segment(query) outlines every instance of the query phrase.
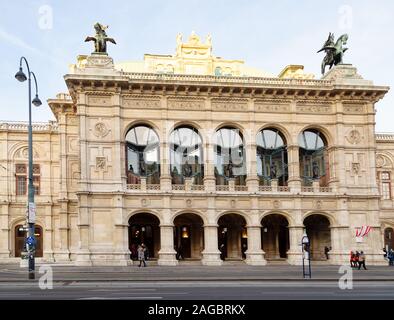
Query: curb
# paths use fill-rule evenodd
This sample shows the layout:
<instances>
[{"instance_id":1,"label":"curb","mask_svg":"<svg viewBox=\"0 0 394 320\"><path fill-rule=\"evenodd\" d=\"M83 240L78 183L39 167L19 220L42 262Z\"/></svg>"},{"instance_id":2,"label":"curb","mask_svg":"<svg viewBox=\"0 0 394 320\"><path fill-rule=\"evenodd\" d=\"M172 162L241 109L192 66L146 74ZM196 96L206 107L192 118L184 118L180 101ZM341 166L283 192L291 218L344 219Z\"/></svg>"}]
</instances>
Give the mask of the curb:
<instances>
[{"instance_id":1,"label":"curb","mask_svg":"<svg viewBox=\"0 0 394 320\"><path fill-rule=\"evenodd\" d=\"M227 279L219 278L198 279L194 278L168 278L166 279L163 278L159 279L94 279L57 279L52 281L55 283L70 283L75 282L79 283L84 282L90 283L95 282L101 283L114 282L136 282L140 283L167 282L165 281L178 282L188 281L197 282L248 282L252 281L257 282L277 282L281 281L302 282L335 282L340 280L335 278L314 278L310 279L294 278L267 278L263 279L259 278L243 279L236 279L232 278ZM0 280L0 284L3 283L33 283L38 282L38 279L31 280L21 279L6 279L4 280ZM358 282L394 282L394 279L386 279L378 278L376 279L353 279L353 281Z\"/></svg>"}]
</instances>

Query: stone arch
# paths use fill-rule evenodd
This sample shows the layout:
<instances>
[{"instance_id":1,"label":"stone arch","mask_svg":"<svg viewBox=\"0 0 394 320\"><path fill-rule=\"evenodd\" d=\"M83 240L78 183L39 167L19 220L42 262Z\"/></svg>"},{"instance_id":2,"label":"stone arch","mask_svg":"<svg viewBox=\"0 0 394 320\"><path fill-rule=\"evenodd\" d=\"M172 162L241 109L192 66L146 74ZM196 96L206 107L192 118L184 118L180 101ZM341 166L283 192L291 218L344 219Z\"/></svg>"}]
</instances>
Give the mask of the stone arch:
<instances>
[{"instance_id":1,"label":"stone arch","mask_svg":"<svg viewBox=\"0 0 394 320\"><path fill-rule=\"evenodd\" d=\"M307 130L315 130L321 132L325 141L326 145L326 147L330 147L334 144L334 140L332 135L329 130L325 127L320 125L314 124L310 124L312 125L307 125L298 130L296 143L298 144L298 138L301 133Z\"/></svg>"},{"instance_id":2,"label":"stone arch","mask_svg":"<svg viewBox=\"0 0 394 320\"><path fill-rule=\"evenodd\" d=\"M148 254L150 258L157 258L161 246L161 242L160 229L161 221L158 215L149 210L140 210L132 212L134 213L129 216L127 223L128 227L128 246L131 253L130 258L137 261L137 250L140 245L144 244L147 249Z\"/></svg>"},{"instance_id":3,"label":"stone arch","mask_svg":"<svg viewBox=\"0 0 394 320\"><path fill-rule=\"evenodd\" d=\"M164 223L163 222L161 214L154 210L148 209L139 209L131 211L127 214L124 221L123 222L124 224L128 224L129 220L134 216L141 213L145 213L154 215L160 222L160 225Z\"/></svg>"},{"instance_id":4,"label":"stone arch","mask_svg":"<svg viewBox=\"0 0 394 320\"><path fill-rule=\"evenodd\" d=\"M160 142L164 141L162 134L161 129L158 124L157 124L153 121L146 119L138 119L128 123L124 128L122 135L125 140L128 133L133 127L138 126L145 126L149 127L156 133L158 137Z\"/></svg>"},{"instance_id":5,"label":"stone arch","mask_svg":"<svg viewBox=\"0 0 394 320\"><path fill-rule=\"evenodd\" d=\"M236 211L227 211L221 213L218 217L217 221L218 227L218 243L219 249L221 253L221 259L224 260L228 259L235 260L241 260L246 258L246 252L248 247L247 236L247 227L249 220L244 214L240 214Z\"/></svg>"},{"instance_id":6,"label":"stone arch","mask_svg":"<svg viewBox=\"0 0 394 320\"><path fill-rule=\"evenodd\" d=\"M10 246L11 252L14 257L20 257L20 254L23 248L24 238L25 240L26 236L25 231L18 234L16 229L18 225L22 226L26 225L26 218L19 217L12 220L9 225L11 230L10 235ZM36 232L38 228L41 232L40 235L40 239L36 239L37 245L36 257L39 258L43 257L44 234L45 230L44 225L41 219L36 219L35 228Z\"/></svg>"},{"instance_id":7,"label":"stone arch","mask_svg":"<svg viewBox=\"0 0 394 320\"><path fill-rule=\"evenodd\" d=\"M204 227L203 227L205 223L203 218L200 214L195 211L191 210L182 210L176 214L173 218L174 230L174 244L177 253L176 257L178 260L189 259L201 259L204 248Z\"/></svg>"},{"instance_id":8,"label":"stone arch","mask_svg":"<svg viewBox=\"0 0 394 320\"><path fill-rule=\"evenodd\" d=\"M255 137L263 130L272 128L273 129L277 129L284 137L286 141L287 142L285 142L287 146L293 144L293 140L291 135L287 128L280 124L276 123L267 123L262 125L261 125L255 133Z\"/></svg>"},{"instance_id":9,"label":"stone arch","mask_svg":"<svg viewBox=\"0 0 394 320\"><path fill-rule=\"evenodd\" d=\"M181 215L191 213L189 214L194 214L200 217L204 224L205 225L209 224L208 223L208 221L205 215L201 212L197 210L193 209L183 209L174 213L171 218L172 223L174 223L174 221L177 217Z\"/></svg>"},{"instance_id":10,"label":"stone arch","mask_svg":"<svg viewBox=\"0 0 394 320\"><path fill-rule=\"evenodd\" d=\"M266 259L268 260L287 259L287 252L290 248L290 235L289 230L290 222L288 218L284 215L276 211L271 211L271 213L264 215L261 220L262 231L261 234L261 241L262 249L264 250Z\"/></svg>"},{"instance_id":11,"label":"stone arch","mask_svg":"<svg viewBox=\"0 0 394 320\"><path fill-rule=\"evenodd\" d=\"M15 143L9 150L8 153L10 155L9 159L14 161L16 159L20 160L21 159L26 159L27 162L28 158L26 155L26 157L22 156L18 157L18 153L22 152L25 149L29 150L28 149L28 143L24 141L23 141ZM39 159L40 157L40 155L35 147L33 145L33 158L35 159Z\"/></svg>"},{"instance_id":12,"label":"stone arch","mask_svg":"<svg viewBox=\"0 0 394 320\"><path fill-rule=\"evenodd\" d=\"M195 128L198 132L202 140L204 141L203 137L200 131L201 131L204 129L201 125L194 121L186 120L183 120L175 122L171 127L170 127L168 136L176 129L183 126Z\"/></svg>"},{"instance_id":13,"label":"stone arch","mask_svg":"<svg viewBox=\"0 0 394 320\"><path fill-rule=\"evenodd\" d=\"M225 215L232 214L238 215L243 217L244 218L246 222L246 226L248 226L252 225L252 222L249 216L245 213L241 211L237 210L226 210L218 214L217 215L215 221L216 219L216 223L218 223L220 218Z\"/></svg>"},{"instance_id":14,"label":"stone arch","mask_svg":"<svg viewBox=\"0 0 394 320\"><path fill-rule=\"evenodd\" d=\"M378 168L385 169L385 168L389 169L393 169L394 165L394 158L392 154L388 152L382 151L380 151L376 153L376 167Z\"/></svg>"},{"instance_id":15,"label":"stone arch","mask_svg":"<svg viewBox=\"0 0 394 320\"><path fill-rule=\"evenodd\" d=\"M214 134L215 133L219 130L226 127L238 129L243 139L245 139L245 128L241 125L238 123L230 121L228 121L223 123L222 123L216 126L214 130Z\"/></svg>"},{"instance_id":16,"label":"stone arch","mask_svg":"<svg viewBox=\"0 0 394 320\"><path fill-rule=\"evenodd\" d=\"M261 225L262 220L269 215L276 214L280 215L286 218L289 224L289 227L295 226L296 224L294 219L291 214L287 213L289 212L278 210L270 210L266 212L265 212L259 216L259 222Z\"/></svg>"},{"instance_id":17,"label":"stone arch","mask_svg":"<svg viewBox=\"0 0 394 320\"><path fill-rule=\"evenodd\" d=\"M330 223L330 227L335 226L337 225L337 221L333 215L327 212L321 211L311 211L304 213L302 216L302 221L303 221L308 217L312 215L319 215L323 216L328 219L329 223Z\"/></svg>"},{"instance_id":18,"label":"stone arch","mask_svg":"<svg viewBox=\"0 0 394 320\"><path fill-rule=\"evenodd\" d=\"M326 253L327 247L330 251L332 241L331 236L332 218L330 219L329 215L322 213L315 212L304 216L303 220L303 224L310 243L310 252L312 260L328 260Z\"/></svg>"}]
</instances>

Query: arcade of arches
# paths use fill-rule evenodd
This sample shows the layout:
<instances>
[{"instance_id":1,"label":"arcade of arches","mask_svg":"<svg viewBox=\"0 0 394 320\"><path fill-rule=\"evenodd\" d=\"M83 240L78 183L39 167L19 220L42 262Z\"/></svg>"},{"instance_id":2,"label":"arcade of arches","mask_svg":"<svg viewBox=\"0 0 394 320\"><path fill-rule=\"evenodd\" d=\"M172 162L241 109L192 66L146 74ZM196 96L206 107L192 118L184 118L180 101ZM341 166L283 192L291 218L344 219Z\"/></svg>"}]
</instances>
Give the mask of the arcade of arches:
<instances>
[{"instance_id":1,"label":"arcade of arches","mask_svg":"<svg viewBox=\"0 0 394 320\"><path fill-rule=\"evenodd\" d=\"M217 232L217 242L213 246L218 256L222 260L227 261L248 259L248 241L253 241L252 247L260 247L264 253L264 257L267 261L278 260L286 261L291 244L288 218L283 215L274 213L267 215L261 220L260 233L260 240L255 238L248 240L248 226L244 217L235 213L221 215L215 228ZM173 238L170 242L177 260L204 260L205 240L204 231L205 227L203 220L199 215L192 213L183 213L176 216L173 221ZM143 244L147 247L150 259L157 260L160 255L162 237L160 235L160 220L154 215L150 213L137 213L129 218L129 248L131 252L131 259L136 260L137 256L136 251L139 245ZM324 216L319 214L313 214L304 219L304 226L311 243L311 260L327 260L324 249L331 246L330 224L328 219ZM392 239L389 231L393 229L388 229L386 239ZM171 239L166 239L167 243Z\"/></svg>"},{"instance_id":2,"label":"arcade of arches","mask_svg":"<svg viewBox=\"0 0 394 320\"><path fill-rule=\"evenodd\" d=\"M130 128L126 135L126 175L128 184L140 184L143 177L148 184L160 184L160 154L167 151L161 149L159 138L154 129L148 125L140 124ZM179 126L172 131L169 137L170 163L169 167L172 184L179 185L185 184L185 180L189 178L196 185L202 185L206 168L204 164L203 147L203 140L207 138L201 136L197 129L191 126ZM246 165L247 161L243 135L241 131L235 127L223 126L215 132L214 155L214 174L217 185L228 185L230 180L234 180L235 185L246 185L247 174ZM289 159L286 140L284 134L278 129L270 127L262 130L256 135L256 171L260 186L270 185L273 180L277 181L279 186L287 186L289 177L288 168L289 161L295 159ZM318 181L320 186L327 186L329 179L329 155L327 150L328 144L324 134L315 129L307 129L300 133L298 137L299 157L298 161L301 181L304 186L311 186L313 181Z\"/></svg>"}]
</instances>

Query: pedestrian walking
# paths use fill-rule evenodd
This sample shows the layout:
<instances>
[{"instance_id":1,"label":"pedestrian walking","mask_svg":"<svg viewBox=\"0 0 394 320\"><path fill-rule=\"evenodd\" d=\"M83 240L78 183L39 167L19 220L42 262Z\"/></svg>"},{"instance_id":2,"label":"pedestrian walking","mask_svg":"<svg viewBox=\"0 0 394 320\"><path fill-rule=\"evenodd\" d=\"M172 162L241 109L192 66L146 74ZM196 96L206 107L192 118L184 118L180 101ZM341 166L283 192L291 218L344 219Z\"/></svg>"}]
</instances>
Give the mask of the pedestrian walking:
<instances>
[{"instance_id":1,"label":"pedestrian walking","mask_svg":"<svg viewBox=\"0 0 394 320\"><path fill-rule=\"evenodd\" d=\"M327 261L329 258L329 254L330 248L326 246L325 246L324 250L324 254L325 254Z\"/></svg>"},{"instance_id":2,"label":"pedestrian walking","mask_svg":"<svg viewBox=\"0 0 394 320\"><path fill-rule=\"evenodd\" d=\"M138 246L137 253L138 251L138 259L140 263L139 262L139 266L140 268L143 262L144 267L146 267L145 256L145 247L142 243L142 245Z\"/></svg>"},{"instance_id":3,"label":"pedestrian walking","mask_svg":"<svg viewBox=\"0 0 394 320\"><path fill-rule=\"evenodd\" d=\"M178 260L182 260L180 259L184 260L183 249L182 245L180 245L177 250L176 255L176 259Z\"/></svg>"},{"instance_id":4,"label":"pedestrian walking","mask_svg":"<svg viewBox=\"0 0 394 320\"><path fill-rule=\"evenodd\" d=\"M144 245L144 251L145 261L148 261L150 258L150 253L148 247L147 248L144 244L143 247Z\"/></svg>"},{"instance_id":5,"label":"pedestrian walking","mask_svg":"<svg viewBox=\"0 0 394 320\"><path fill-rule=\"evenodd\" d=\"M351 251L350 254L350 265L352 268L357 266L356 261L356 255L354 251Z\"/></svg>"},{"instance_id":6,"label":"pedestrian walking","mask_svg":"<svg viewBox=\"0 0 394 320\"><path fill-rule=\"evenodd\" d=\"M362 265L364 269L367 270L365 263L366 259L365 255L362 250L359 254L358 260L358 264L360 265L358 267L359 271Z\"/></svg>"},{"instance_id":7,"label":"pedestrian walking","mask_svg":"<svg viewBox=\"0 0 394 320\"><path fill-rule=\"evenodd\" d=\"M359 265L359 258L360 254L357 250L355 253L354 260L354 267L358 267Z\"/></svg>"},{"instance_id":8,"label":"pedestrian walking","mask_svg":"<svg viewBox=\"0 0 394 320\"><path fill-rule=\"evenodd\" d=\"M135 244L132 244L131 248L130 252L131 250L131 259L133 260L137 260L138 257L137 248Z\"/></svg>"},{"instance_id":9,"label":"pedestrian walking","mask_svg":"<svg viewBox=\"0 0 394 320\"><path fill-rule=\"evenodd\" d=\"M224 262L225 258L225 245L223 244L222 243L219 249L220 251L220 256L221 260L223 260Z\"/></svg>"},{"instance_id":10,"label":"pedestrian walking","mask_svg":"<svg viewBox=\"0 0 394 320\"><path fill-rule=\"evenodd\" d=\"M394 266L394 250L392 249L390 249L388 253L388 256L389 266Z\"/></svg>"}]
</instances>

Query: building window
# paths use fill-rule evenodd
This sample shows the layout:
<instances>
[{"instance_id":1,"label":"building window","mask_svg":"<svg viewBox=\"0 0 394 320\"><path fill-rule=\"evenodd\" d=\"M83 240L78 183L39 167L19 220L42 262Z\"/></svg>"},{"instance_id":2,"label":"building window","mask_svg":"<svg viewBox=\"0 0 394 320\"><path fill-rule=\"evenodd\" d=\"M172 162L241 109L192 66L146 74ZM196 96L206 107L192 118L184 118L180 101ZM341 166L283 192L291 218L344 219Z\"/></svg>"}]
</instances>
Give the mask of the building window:
<instances>
[{"instance_id":1,"label":"building window","mask_svg":"<svg viewBox=\"0 0 394 320\"><path fill-rule=\"evenodd\" d=\"M327 186L329 176L328 171L329 167L328 162L327 145L325 137L317 130L306 130L299 135L299 153L300 173L304 186L311 186L313 181L319 181L321 186Z\"/></svg>"},{"instance_id":2,"label":"building window","mask_svg":"<svg viewBox=\"0 0 394 320\"><path fill-rule=\"evenodd\" d=\"M40 169L40 165L36 164L34 164L33 167L33 183L35 195L40 195L40 178L41 174Z\"/></svg>"},{"instance_id":3,"label":"building window","mask_svg":"<svg viewBox=\"0 0 394 320\"><path fill-rule=\"evenodd\" d=\"M288 175L288 163L285 139L279 131L275 129L268 128L259 132L256 138L257 150L256 149L257 161L257 172L259 179L259 185L270 185L272 179L277 179L279 185L283 186L287 185Z\"/></svg>"},{"instance_id":4,"label":"building window","mask_svg":"<svg viewBox=\"0 0 394 320\"><path fill-rule=\"evenodd\" d=\"M216 131L216 144L214 145L215 159L215 169L216 185L227 185L230 179L235 179L235 185L246 185L246 159L244 149L243 137L237 128L225 127Z\"/></svg>"},{"instance_id":5,"label":"building window","mask_svg":"<svg viewBox=\"0 0 394 320\"><path fill-rule=\"evenodd\" d=\"M15 172L16 178L16 195L25 195L27 194L28 182L27 184L28 180L27 172L28 168L26 164L16 164L16 168ZM35 192L35 196L40 194L40 175L41 177L40 169L40 165L34 163L33 168L33 184Z\"/></svg>"},{"instance_id":6,"label":"building window","mask_svg":"<svg viewBox=\"0 0 394 320\"><path fill-rule=\"evenodd\" d=\"M26 195L27 187L27 168L26 164L16 164L15 174L16 176L16 195Z\"/></svg>"},{"instance_id":7,"label":"building window","mask_svg":"<svg viewBox=\"0 0 394 320\"><path fill-rule=\"evenodd\" d=\"M186 178L191 178L194 184L202 185L203 183L204 172L203 159L203 151L202 140L197 130L192 127L182 126L177 128L171 133L169 142L170 148L170 170L173 184L184 184Z\"/></svg>"},{"instance_id":8,"label":"building window","mask_svg":"<svg viewBox=\"0 0 394 320\"><path fill-rule=\"evenodd\" d=\"M144 125L138 125L129 130L126 136L126 162L127 166L126 171L128 184L141 184L141 177L145 177L148 184L160 184L160 166L159 161L160 157L159 154L160 145L158 136L152 128Z\"/></svg>"},{"instance_id":9,"label":"building window","mask_svg":"<svg viewBox=\"0 0 394 320\"><path fill-rule=\"evenodd\" d=\"M385 200L390 200L391 198L391 184L390 173L388 172L383 172L380 174L381 186L381 191L382 199Z\"/></svg>"}]
</instances>

